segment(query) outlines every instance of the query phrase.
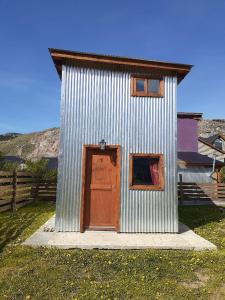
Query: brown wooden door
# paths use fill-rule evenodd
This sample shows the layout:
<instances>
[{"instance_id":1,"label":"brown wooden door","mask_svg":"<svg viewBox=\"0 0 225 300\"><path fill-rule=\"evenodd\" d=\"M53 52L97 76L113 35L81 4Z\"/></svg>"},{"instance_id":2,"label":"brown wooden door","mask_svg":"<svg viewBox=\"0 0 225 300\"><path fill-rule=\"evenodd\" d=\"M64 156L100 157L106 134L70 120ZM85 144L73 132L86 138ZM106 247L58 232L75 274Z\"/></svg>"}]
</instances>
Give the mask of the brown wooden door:
<instances>
[{"instance_id":1,"label":"brown wooden door","mask_svg":"<svg viewBox=\"0 0 225 300\"><path fill-rule=\"evenodd\" d=\"M119 159L117 149L107 149L103 151L99 149L91 149L87 149L86 157L85 180L84 207L84 229L101 230L116 230L118 221L119 184Z\"/></svg>"}]
</instances>

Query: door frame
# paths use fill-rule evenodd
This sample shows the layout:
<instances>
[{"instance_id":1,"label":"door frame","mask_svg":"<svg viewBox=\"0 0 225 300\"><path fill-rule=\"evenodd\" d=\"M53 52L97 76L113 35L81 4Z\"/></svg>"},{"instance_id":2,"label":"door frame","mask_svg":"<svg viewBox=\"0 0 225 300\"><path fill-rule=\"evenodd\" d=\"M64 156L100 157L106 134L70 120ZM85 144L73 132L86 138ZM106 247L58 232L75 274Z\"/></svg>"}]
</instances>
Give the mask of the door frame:
<instances>
[{"instance_id":1,"label":"door frame","mask_svg":"<svg viewBox=\"0 0 225 300\"><path fill-rule=\"evenodd\" d=\"M86 177L86 173L87 155L87 151L91 149L96 150L94 149L98 150L99 149L99 145L89 144L83 144L82 155L82 184L81 195L80 216L80 232L84 232L84 218L85 210L84 212L85 202L85 195ZM119 145L106 145L105 149L114 149L116 150L117 158L117 184L118 186L117 209L116 232L119 232L119 228L120 226L119 222L120 218L120 187L121 189L120 182L120 178L121 158L121 146ZM102 150L103 152L106 150Z\"/></svg>"}]
</instances>

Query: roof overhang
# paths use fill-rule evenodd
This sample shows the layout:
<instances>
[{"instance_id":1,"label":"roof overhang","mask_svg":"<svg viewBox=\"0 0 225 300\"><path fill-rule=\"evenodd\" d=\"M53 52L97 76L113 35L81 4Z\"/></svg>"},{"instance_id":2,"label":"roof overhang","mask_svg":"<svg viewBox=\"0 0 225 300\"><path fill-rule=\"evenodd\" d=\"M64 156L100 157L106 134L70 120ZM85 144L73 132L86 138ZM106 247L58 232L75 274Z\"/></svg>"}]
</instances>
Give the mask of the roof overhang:
<instances>
[{"instance_id":1,"label":"roof overhang","mask_svg":"<svg viewBox=\"0 0 225 300\"><path fill-rule=\"evenodd\" d=\"M187 112L178 112L177 115L178 119L191 119L198 120L202 120L202 117L203 113L199 113Z\"/></svg>"},{"instance_id":2,"label":"roof overhang","mask_svg":"<svg viewBox=\"0 0 225 300\"><path fill-rule=\"evenodd\" d=\"M196 166L212 167L214 162L213 159L205 155L201 154L197 152L188 152L178 151L177 154L177 160L178 166ZM225 163L218 160L215 160L215 163L216 167L221 167L225 165Z\"/></svg>"},{"instance_id":3,"label":"roof overhang","mask_svg":"<svg viewBox=\"0 0 225 300\"><path fill-rule=\"evenodd\" d=\"M179 166L194 166L198 167L196 166L201 167L212 167L212 163L203 163L191 162L187 162L184 160L177 160L178 167ZM219 161L216 161L215 164L216 167L221 167L225 166L225 164Z\"/></svg>"},{"instance_id":4,"label":"roof overhang","mask_svg":"<svg viewBox=\"0 0 225 300\"><path fill-rule=\"evenodd\" d=\"M73 65L85 67L100 68L116 70L125 71L138 72L143 73L160 74L164 75L177 76L179 82L188 74L192 67L192 65L174 63L157 61L148 60L115 56L103 55L88 53L79 52L64 50L49 48L49 51L57 71L61 79L62 65Z\"/></svg>"}]
</instances>

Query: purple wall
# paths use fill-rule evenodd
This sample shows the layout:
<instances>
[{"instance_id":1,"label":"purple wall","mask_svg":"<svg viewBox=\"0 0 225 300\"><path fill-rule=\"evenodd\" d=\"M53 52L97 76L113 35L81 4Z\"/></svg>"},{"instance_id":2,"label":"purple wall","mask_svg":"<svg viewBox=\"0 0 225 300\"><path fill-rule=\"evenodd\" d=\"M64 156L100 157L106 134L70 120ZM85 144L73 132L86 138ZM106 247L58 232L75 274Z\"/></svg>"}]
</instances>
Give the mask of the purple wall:
<instances>
[{"instance_id":1,"label":"purple wall","mask_svg":"<svg viewBox=\"0 0 225 300\"><path fill-rule=\"evenodd\" d=\"M178 118L177 123L177 151L183 151L198 152L198 121L194 119L186 118Z\"/></svg>"}]
</instances>

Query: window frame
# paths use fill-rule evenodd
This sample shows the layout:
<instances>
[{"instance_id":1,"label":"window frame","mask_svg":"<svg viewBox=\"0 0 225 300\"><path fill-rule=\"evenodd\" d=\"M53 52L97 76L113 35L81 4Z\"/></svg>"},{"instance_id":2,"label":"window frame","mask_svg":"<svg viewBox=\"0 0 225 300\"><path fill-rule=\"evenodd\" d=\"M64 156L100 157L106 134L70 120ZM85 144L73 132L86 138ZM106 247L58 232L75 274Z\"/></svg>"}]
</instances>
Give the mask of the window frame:
<instances>
[{"instance_id":1,"label":"window frame","mask_svg":"<svg viewBox=\"0 0 225 300\"><path fill-rule=\"evenodd\" d=\"M129 190L144 190L163 191L164 189L164 156L163 154L159 154L147 153L149 154L143 153L130 153L129 156ZM159 168L158 166L159 174L159 184L157 185L137 185L133 184L133 158L137 158L135 157L144 158L155 158L159 159Z\"/></svg>"},{"instance_id":2,"label":"window frame","mask_svg":"<svg viewBox=\"0 0 225 300\"><path fill-rule=\"evenodd\" d=\"M153 76L135 75L131 75L131 96L151 97L164 97L164 81L162 77L157 76ZM156 93L148 92L148 80L152 80L159 80L159 92ZM136 88L136 81L138 80L144 80L144 91L137 91Z\"/></svg>"},{"instance_id":3,"label":"window frame","mask_svg":"<svg viewBox=\"0 0 225 300\"><path fill-rule=\"evenodd\" d=\"M223 151L223 140L222 142L221 138L216 138L214 142L213 141L213 146L218 149L222 151ZM220 143L221 148L217 147L216 144L217 144Z\"/></svg>"}]
</instances>

